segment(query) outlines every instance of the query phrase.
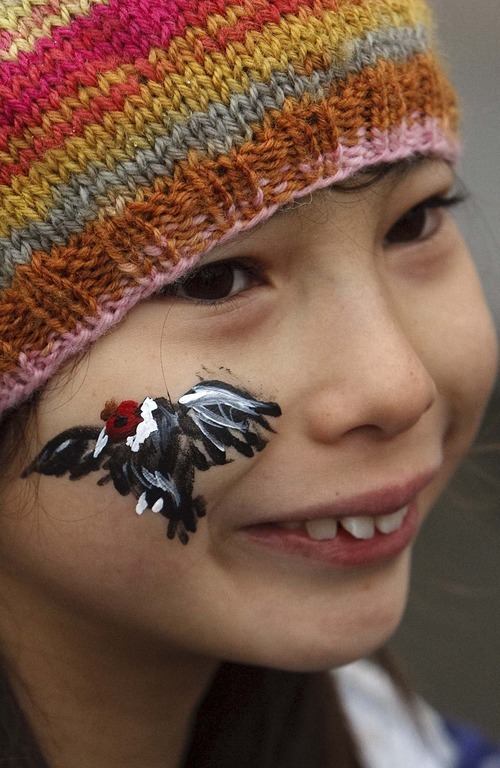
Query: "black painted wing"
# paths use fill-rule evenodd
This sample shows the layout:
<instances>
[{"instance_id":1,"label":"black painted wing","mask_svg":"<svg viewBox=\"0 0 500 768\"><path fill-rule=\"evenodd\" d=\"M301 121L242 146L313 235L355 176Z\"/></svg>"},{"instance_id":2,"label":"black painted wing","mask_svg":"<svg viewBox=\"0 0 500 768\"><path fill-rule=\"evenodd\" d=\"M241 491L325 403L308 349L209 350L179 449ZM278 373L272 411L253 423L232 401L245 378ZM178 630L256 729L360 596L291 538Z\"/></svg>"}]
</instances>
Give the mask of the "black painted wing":
<instances>
[{"instance_id":1,"label":"black painted wing","mask_svg":"<svg viewBox=\"0 0 500 768\"><path fill-rule=\"evenodd\" d=\"M33 472L60 477L67 473L72 480L82 477L90 472L100 470L105 456L95 458L94 451L96 442L101 430L97 427L75 427L61 433L48 442L34 460L22 471L22 477L26 477Z\"/></svg>"},{"instance_id":2,"label":"black painted wing","mask_svg":"<svg viewBox=\"0 0 500 768\"><path fill-rule=\"evenodd\" d=\"M179 399L179 424L182 432L191 438L191 457L196 469L204 470L214 465L227 463L226 451L232 448L246 457L250 457L264 448L267 442L261 433L274 431L265 417L277 417L281 415L281 410L277 403L258 401L246 392L219 381L203 381L196 385Z\"/></svg>"}]
</instances>

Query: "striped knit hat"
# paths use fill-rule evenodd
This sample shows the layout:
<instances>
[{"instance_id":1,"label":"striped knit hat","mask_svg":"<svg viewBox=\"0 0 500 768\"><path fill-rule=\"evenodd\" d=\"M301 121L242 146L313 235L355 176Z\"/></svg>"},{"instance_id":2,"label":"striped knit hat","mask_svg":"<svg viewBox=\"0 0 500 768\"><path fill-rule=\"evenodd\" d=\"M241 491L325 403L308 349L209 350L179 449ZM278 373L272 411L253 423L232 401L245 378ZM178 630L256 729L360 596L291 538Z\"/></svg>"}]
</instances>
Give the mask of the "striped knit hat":
<instances>
[{"instance_id":1,"label":"striped knit hat","mask_svg":"<svg viewBox=\"0 0 500 768\"><path fill-rule=\"evenodd\" d=\"M366 168L416 154L433 155L454 161L457 151L455 96L433 53L429 12L423 0L10 0L0 8L0 413L22 402L63 364L116 324L135 303L181 275L216 244L269 217L280 205Z\"/></svg>"}]
</instances>

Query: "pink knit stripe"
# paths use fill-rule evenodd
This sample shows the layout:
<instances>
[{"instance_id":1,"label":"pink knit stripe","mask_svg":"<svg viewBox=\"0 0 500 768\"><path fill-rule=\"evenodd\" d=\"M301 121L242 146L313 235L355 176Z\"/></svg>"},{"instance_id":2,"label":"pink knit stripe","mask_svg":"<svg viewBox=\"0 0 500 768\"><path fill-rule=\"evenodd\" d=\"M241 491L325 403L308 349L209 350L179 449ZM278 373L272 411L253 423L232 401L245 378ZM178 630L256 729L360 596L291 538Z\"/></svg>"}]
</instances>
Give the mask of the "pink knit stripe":
<instances>
[{"instance_id":1,"label":"pink knit stripe","mask_svg":"<svg viewBox=\"0 0 500 768\"><path fill-rule=\"evenodd\" d=\"M97 77L100 73L112 70L121 65L143 59L147 62L149 51L154 47L167 48L174 36L182 36L190 26L205 26L208 18L216 14L225 16L229 5L228 0L210 0L206 2L195 2L191 0L111 0L107 6L96 5L88 15L77 17L69 26L53 28L52 37L39 39L30 54L22 54L17 61L4 62L0 68L0 98L2 105L0 116L0 126L14 126L14 133L22 132L24 125L38 125L45 110L53 111L59 109L61 96L76 96L80 87L98 87ZM276 0L271 7L268 0L232 0L230 7L249 7L251 11L244 16L241 26L247 29L258 29L284 13L296 13L300 7L315 7L315 0ZM5 150L5 137L0 136L0 149ZM33 103L39 102L37 109L33 111ZM329 0L333 6L337 0Z\"/></svg>"},{"instance_id":2,"label":"pink knit stripe","mask_svg":"<svg viewBox=\"0 0 500 768\"><path fill-rule=\"evenodd\" d=\"M167 45L173 34L183 34L186 23L186 14L179 12L188 0L111 0L108 6L96 5L89 15L76 18L70 26L54 28L51 38L39 39L32 53L20 56L17 61L5 62L0 69L0 94L3 106L2 112L11 117L23 118L29 123L30 107L40 99L47 99L47 108L55 108L49 98L64 84L63 94L75 95L79 86L92 84L97 72L112 69L122 63L130 62L137 58L146 57L151 47ZM11 121L2 115L2 123Z\"/></svg>"},{"instance_id":3,"label":"pink knit stripe","mask_svg":"<svg viewBox=\"0 0 500 768\"><path fill-rule=\"evenodd\" d=\"M84 105L71 111L69 121L54 121L50 133L46 132L43 137L37 137L32 145L19 150L17 162L5 163L0 166L0 184L6 186L10 184L13 176L27 174L32 164L41 159L49 150L62 146L67 138L84 135L87 127L93 128L101 125L110 112L122 112L127 99L140 95L141 85L136 74L133 74L122 83L118 82L111 85L107 93L100 92L93 97L91 104ZM7 153L11 148L7 142L24 131L26 125L19 124L0 133L0 149ZM38 112L35 119L39 118L41 122L44 113ZM59 95L54 95L53 101L59 102Z\"/></svg>"},{"instance_id":4,"label":"pink knit stripe","mask_svg":"<svg viewBox=\"0 0 500 768\"><path fill-rule=\"evenodd\" d=\"M48 30L66 24L69 14L75 15L75 0L34 0L25 0L21 3L17 0L9 0L9 13L4 15L0 37L0 61L7 61L15 60L21 52L27 53L33 50L36 40L47 36ZM80 13L85 16L96 2L105 4L107 0L80 0Z\"/></svg>"},{"instance_id":5,"label":"pink knit stripe","mask_svg":"<svg viewBox=\"0 0 500 768\"><path fill-rule=\"evenodd\" d=\"M97 317L90 317L83 323L77 324L75 330L51 341L51 351L47 355L37 349L19 354L17 371L4 375L0 387L0 412L7 408L13 407L45 383L64 362L81 352L120 321L133 306L165 285L181 277L199 258L186 253L180 253L180 262L169 271L160 272L156 270L137 285L124 288L123 296L119 301L111 302L103 298ZM317 158L316 162L305 164L301 170L309 177L312 172L317 175L316 181L292 195L297 199L312 192L342 181L360 170L384 163L390 163L419 153L429 156L436 156L454 163L458 159L459 145L445 134L439 120L432 118L427 118L419 123L403 124L386 132L373 130L370 139L362 136L355 146L340 145L336 151ZM262 209L253 219L237 224L222 237L214 231L211 248L206 251L269 218L277 210L278 204ZM334 174L322 175L322 170L333 165L338 169ZM281 182L279 192L281 196L284 190Z\"/></svg>"}]
</instances>

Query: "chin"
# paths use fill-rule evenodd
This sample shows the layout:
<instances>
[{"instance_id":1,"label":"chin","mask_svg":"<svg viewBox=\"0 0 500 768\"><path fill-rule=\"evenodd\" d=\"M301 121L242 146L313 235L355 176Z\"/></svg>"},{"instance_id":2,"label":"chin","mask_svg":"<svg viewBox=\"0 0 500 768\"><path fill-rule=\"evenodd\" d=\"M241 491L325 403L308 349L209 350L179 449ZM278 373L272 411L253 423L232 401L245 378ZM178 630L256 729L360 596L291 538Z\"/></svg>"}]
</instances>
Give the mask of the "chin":
<instances>
[{"instance_id":1,"label":"chin","mask_svg":"<svg viewBox=\"0 0 500 768\"><path fill-rule=\"evenodd\" d=\"M278 669L306 673L311 672L326 671L343 666L359 659L369 656L385 644L397 628L401 618L401 613L397 619L388 626L377 628L368 634L364 633L353 640L352 644L346 643L341 645L333 639L329 647L321 646L312 643L296 650L292 649L280 654L279 658L268 659L271 663L264 665Z\"/></svg>"},{"instance_id":2,"label":"chin","mask_svg":"<svg viewBox=\"0 0 500 768\"><path fill-rule=\"evenodd\" d=\"M374 574L357 589L338 604L333 593L329 605L323 595L321 611L316 607L310 607L295 621L282 621L281 626L267 626L268 633L265 644L255 650L255 658L240 660L246 663L278 669L300 672L315 672L339 667L371 654L385 644L399 626L407 603L408 581L408 563L400 563L394 568L391 579L387 574Z\"/></svg>"}]
</instances>

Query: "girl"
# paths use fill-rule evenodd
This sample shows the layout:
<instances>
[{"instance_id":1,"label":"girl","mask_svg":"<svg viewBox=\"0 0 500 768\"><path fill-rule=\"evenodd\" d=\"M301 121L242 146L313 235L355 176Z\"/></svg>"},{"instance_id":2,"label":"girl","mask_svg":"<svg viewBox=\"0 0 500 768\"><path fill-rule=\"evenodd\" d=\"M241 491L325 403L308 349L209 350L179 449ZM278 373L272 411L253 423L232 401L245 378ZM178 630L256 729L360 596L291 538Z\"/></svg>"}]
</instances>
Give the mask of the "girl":
<instances>
[{"instance_id":1,"label":"girl","mask_svg":"<svg viewBox=\"0 0 500 768\"><path fill-rule=\"evenodd\" d=\"M457 202L453 170L458 151L455 96L435 57L428 10L421 0L210 0L49 0L11 3L2 10L1 121L0 407L2 411L0 570L4 764L76 768L207 766L359 766L361 760L326 671L373 652L395 629L405 604L411 548L420 526L475 435L495 376L495 335L470 256L447 210Z\"/></svg>"}]
</instances>

